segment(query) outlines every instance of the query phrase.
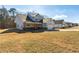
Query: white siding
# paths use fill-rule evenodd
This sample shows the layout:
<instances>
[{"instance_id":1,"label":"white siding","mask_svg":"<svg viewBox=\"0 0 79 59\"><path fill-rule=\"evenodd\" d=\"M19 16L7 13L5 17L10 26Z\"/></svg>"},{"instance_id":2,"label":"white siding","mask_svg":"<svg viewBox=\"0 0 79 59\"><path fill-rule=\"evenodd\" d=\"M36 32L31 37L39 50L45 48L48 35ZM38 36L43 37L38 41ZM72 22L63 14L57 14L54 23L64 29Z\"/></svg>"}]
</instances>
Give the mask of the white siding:
<instances>
[{"instance_id":1,"label":"white siding","mask_svg":"<svg viewBox=\"0 0 79 59\"><path fill-rule=\"evenodd\" d=\"M26 21L26 16L22 15L17 15L15 19L16 27L18 29L23 30L24 26L24 22Z\"/></svg>"},{"instance_id":2,"label":"white siding","mask_svg":"<svg viewBox=\"0 0 79 59\"><path fill-rule=\"evenodd\" d=\"M53 30L53 29L55 25L54 21L53 20L50 20L47 22L47 26L48 30Z\"/></svg>"},{"instance_id":3,"label":"white siding","mask_svg":"<svg viewBox=\"0 0 79 59\"><path fill-rule=\"evenodd\" d=\"M48 18L44 19L43 20L43 27L47 27L48 30L53 30L55 26L55 24L53 20L54 19Z\"/></svg>"}]
</instances>

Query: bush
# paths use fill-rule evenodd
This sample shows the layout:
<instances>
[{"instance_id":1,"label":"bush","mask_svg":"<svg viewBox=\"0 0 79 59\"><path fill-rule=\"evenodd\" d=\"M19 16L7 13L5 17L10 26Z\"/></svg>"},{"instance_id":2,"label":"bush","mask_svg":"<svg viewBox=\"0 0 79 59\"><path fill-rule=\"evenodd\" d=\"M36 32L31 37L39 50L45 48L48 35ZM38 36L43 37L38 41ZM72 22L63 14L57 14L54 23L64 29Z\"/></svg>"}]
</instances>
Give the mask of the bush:
<instances>
[{"instance_id":1,"label":"bush","mask_svg":"<svg viewBox=\"0 0 79 59\"><path fill-rule=\"evenodd\" d=\"M43 27L44 30L47 30L47 27Z\"/></svg>"}]
</instances>

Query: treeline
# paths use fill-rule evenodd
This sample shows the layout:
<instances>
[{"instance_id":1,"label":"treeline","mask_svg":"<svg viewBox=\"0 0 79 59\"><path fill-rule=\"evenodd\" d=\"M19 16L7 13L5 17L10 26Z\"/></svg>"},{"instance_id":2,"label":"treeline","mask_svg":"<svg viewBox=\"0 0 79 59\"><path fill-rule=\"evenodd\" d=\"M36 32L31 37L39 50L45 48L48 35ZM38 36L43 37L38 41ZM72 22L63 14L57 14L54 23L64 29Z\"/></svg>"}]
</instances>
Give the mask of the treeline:
<instances>
[{"instance_id":1,"label":"treeline","mask_svg":"<svg viewBox=\"0 0 79 59\"><path fill-rule=\"evenodd\" d=\"M17 13L15 8L10 8L8 11L6 8L2 7L0 10L0 28L10 28L15 27L14 19L16 14Z\"/></svg>"}]
</instances>

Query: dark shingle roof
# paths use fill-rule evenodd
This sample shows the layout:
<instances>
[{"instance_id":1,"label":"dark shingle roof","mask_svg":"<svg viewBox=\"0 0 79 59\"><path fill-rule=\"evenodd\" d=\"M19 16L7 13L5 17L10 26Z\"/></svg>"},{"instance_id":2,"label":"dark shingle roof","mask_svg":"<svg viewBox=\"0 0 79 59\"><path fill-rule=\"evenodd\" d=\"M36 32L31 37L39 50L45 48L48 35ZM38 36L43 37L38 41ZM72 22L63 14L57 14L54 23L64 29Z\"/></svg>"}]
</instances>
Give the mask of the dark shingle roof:
<instances>
[{"instance_id":1,"label":"dark shingle roof","mask_svg":"<svg viewBox=\"0 0 79 59\"><path fill-rule=\"evenodd\" d=\"M64 20L54 20L55 24L63 24Z\"/></svg>"}]
</instances>

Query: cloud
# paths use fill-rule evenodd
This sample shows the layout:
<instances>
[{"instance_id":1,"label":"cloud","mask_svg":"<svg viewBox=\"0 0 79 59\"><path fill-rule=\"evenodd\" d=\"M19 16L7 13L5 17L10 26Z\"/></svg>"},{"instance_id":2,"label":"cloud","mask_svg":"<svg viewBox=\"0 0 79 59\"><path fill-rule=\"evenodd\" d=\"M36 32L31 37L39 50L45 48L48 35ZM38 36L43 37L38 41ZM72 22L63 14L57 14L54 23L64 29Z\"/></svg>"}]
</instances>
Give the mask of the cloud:
<instances>
[{"instance_id":1,"label":"cloud","mask_svg":"<svg viewBox=\"0 0 79 59\"><path fill-rule=\"evenodd\" d=\"M31 8L25 8L21 9L17 8L17 11L23 13L31 12L36 11L38 10L34 10Z\"/></svg>"},{"instance_id":2,"label":"cloud","mask_svg":"<svg viewBox=\"0 0 79 59\"><path fill-rule=\"evenodd\" d=\"M68 17L67 15L56 15L52 18L55 19L64 19Z\"/></svg>"}]
</instances>

